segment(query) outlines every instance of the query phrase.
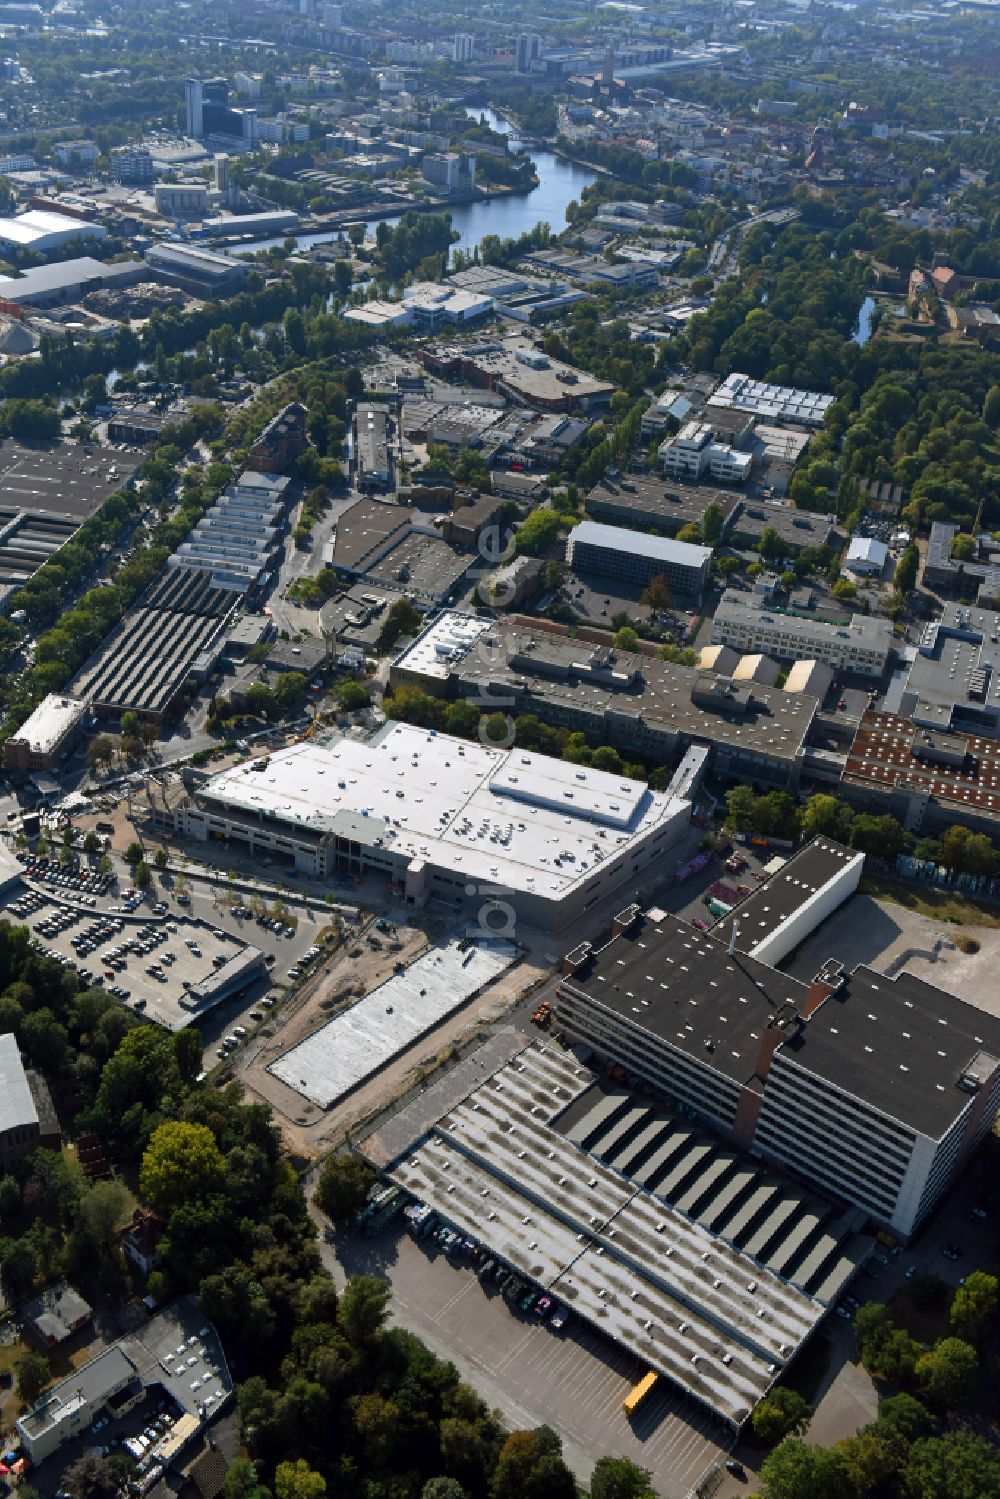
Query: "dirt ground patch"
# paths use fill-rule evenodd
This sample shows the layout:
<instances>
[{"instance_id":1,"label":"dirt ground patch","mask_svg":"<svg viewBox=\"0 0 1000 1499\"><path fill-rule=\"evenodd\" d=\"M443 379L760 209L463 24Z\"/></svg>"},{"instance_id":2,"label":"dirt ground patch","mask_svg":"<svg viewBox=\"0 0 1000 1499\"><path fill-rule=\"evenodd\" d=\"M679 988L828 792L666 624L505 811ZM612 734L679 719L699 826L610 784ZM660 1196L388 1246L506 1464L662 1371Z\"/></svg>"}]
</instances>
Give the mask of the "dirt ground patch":
<instances>
[{"instance_id":1,"label":"dirt ground patch","mask_svg":"<svg viewBox=\"0 0 1000 1499\"><path fill-rule=\"evenodd\" d=\"M961 926L961 934L975 939L980 945L976 953L964 953L953 943L957 932L952 924L889 901L858 892L794 952L783 967L795 977L809 982L828 958L838 958L849 971L862 963L891 976L903 969L952 994L991 1013L1000 1015L1000 992L994 980L1000 964L1000 925ZM969 905L968 910L981 919L978 908Z\"/></svg>"}]
</instances>

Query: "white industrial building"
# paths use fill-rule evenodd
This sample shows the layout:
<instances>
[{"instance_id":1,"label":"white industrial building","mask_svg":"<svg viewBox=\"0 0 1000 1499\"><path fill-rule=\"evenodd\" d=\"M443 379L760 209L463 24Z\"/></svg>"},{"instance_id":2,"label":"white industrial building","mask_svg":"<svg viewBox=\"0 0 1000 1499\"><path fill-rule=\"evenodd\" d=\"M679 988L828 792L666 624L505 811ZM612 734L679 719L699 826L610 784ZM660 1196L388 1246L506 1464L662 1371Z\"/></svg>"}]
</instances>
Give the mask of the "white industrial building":
<instances>
[{"instance_id":1,"label":"white industrial building","mask_svg":"<svg viewBox=\"0 0 1000 1499\"><path fill-rule=\"evenodd\" d=\"M888 548L886 544L875 539L861 536L856 536L851 539L844 562L845 570L857 576L869 576L880 577L883 573L888 557Z\"/></svg>"},{"instance_id":2,"label":"white industrial building","mask_svg":"<svg viewBox=\"0 0 1000 1499\"><path fill-rule=\"evenodd\" d=\"M0 218L0 242L8 246L42 253L59 248L76 240L100 241L108 232L103 226L62 213L39 209L31 209L20 215Z\"/></svg>"},{"instance_id":3,"label":"white industrial building","mask_svg":"<svg viewBox=\"0 0 1000 1499\"><path fill-rule=\"evenodd\" d=\"M763 382L738 372L733 372L720 385L709 399L708 406L735 409L773 421L791 421L808 426L820 426L835 398L831 395Z\"/></svg>"},{"instance_id":4,"label":"white industrial building","mask_svg":"<svg viewBox=\"0 0 1000 1499\"><path fill-rule=\"evenodd\" d=\"M689 803L634 780L519 750L502 750L391 721L369 742L340 738L327 745L305 742L220 772L174 810L174 825L183 836L198 841L235 839L249 846L252 854L277 854L309 874L324 878L339 867L359 874L383 871L404 903L420 908L432 901L457 909L492 910L497 932L515 916L540 929L559 928L582 914L627 881L631 889L651 863L665 867L689 826Z\"/></svg>"},{"instance_id":5,"label":"white industrial building","mask_svg":"<svg viewBox=\"0 0 1000 1499\"><path fill-rule=\"evenodd\" d=\"M26 772L49 769L58 762L77 740L89 713L88 705L79 699L62 694L48 694L4 746L4 760L7 768Z\"/></svg>"},{"instance_id":6,"label":"white industrial building","mask_svg":"<svg viewBox=\"0 0 1000 1499\"><path fill-rule=\"evenodd\" d=\"M753 453L740 451L730 445L714 441L712 425L696 421L687 421L674 438L666 441L659 447L659 457L665 476L676 479L698 480L706 475L720 482L744 483L749 479L753 461Z\"/></svg>"}]
</instances>

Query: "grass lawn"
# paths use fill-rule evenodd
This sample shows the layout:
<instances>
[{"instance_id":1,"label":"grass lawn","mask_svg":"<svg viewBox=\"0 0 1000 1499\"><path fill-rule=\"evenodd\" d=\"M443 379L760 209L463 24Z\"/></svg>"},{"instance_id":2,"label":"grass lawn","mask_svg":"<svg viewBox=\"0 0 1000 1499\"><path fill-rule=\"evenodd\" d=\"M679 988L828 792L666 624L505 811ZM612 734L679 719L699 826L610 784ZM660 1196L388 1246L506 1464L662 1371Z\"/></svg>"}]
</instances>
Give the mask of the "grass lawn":
<instances>
[{"instance_id":1,"label":"grass lawn","mask_svg":"<svg viewBox=\"0 0 1000 1499\"><path fill-rule=\"evenodd\" d=\"M995 928L1000 927L1000 915L966 896L927 885L912 886L880 876L866 876L860 882L859 891L874 898L897 904L915 913L934 920L947 921L955 924Z\"/></svg>"}]
</instances>

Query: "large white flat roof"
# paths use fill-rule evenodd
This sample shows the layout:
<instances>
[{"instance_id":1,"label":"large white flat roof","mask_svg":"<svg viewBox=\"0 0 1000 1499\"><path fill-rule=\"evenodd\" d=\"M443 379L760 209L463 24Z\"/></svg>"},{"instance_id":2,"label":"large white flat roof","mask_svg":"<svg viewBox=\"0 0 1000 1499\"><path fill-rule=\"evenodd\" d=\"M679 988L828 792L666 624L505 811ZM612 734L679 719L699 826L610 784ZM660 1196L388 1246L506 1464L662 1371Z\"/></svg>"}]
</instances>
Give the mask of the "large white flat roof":
<instances>
[{"instance_id":1,"label":"large white flat roof","mask_svg":"<svg viewBox=\"0 0 1000 1499\"><path fill-rule=\"evenodd\" d=\"M568 537L568 548L577 543L625 552L638 553L658 561L699 569L712 556L712 548L644 532L639 532L586 519L575 526Z\"/></svg>"},{"instance_id":2,"label":"large white flat roof","mask_svg":"<svg viewBox=\"0 0 1000 1499\"><path fill-rule=\"evenodd\" d=\"M27 741L33 753L47 753L55 749L68 729L88 712L86 704L75 698L60 694L48 694L36 708L13 737L17 740Z\"/></svg>"},{"instance_id":3,"label":"large white flat roof","mask_svg":"<svg viewBox=\"0 0 1000 1499\"><path fill-rule=\"evenodd\" d=\"M85 220L81 220L65 214L43 210L33 209L14 217L0 218L0 238L12 243L29 245L37 239L46 237L54 233L62 233L74 237L102 232L100 227Z\"/></svg>"},{"instance_id":4,"label":"large white flat roof","mask_svg":"<svg viewBox=\"0 0 1000 1499\"><path fill-rule=\"evenodd\" d=\"M422 676L445 680L456 662L464 658L468 652L491 628L492 621L455 611L448 611L443 613L408 646L399 655L395 665L418 673Z\"/></svg>"},{"instance_id":5,"label":"large white flat roof","mask_svg":"<svg viewBox=\"0 0 1000 1499\"><path fill-rule=\"evenodd\" d=\"M628 845L687 815L689 803L629 778L518 750L499 750L390 720L374 741L339 739L327 745L301 743L267 757L222 771L203 787L201 796L243 816L260 816L319 834L350 828L350 835L398 854L445 868L479 886L501 884L517 891L559 898L590 878Z\"/></svg>"},{"instance_id":6,"label":"large white flat roof","mask_svg":"<svg viewBox=\"0 0 1000 1499\"><path fill-rule=\"evenodd\" d=\"M453 937L427 951L405 970L390 979L278 1059L270 1068L274 1075L320 1107L327 1108L393 1059L507 969L516 960L518 948L503 940L481 940L470 944Z\"/></svg>"}]
</instances>

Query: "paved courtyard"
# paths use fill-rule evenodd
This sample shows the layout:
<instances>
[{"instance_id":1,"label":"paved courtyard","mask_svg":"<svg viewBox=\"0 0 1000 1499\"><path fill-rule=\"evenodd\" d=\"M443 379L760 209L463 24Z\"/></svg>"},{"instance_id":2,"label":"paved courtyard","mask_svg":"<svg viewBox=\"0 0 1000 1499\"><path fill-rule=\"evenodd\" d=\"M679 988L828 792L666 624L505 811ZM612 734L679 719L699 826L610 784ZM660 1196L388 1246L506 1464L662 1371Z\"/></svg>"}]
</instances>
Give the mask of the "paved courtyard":
<instances>
[{"instance_id":1,"label":"paved courtyard","mask_svg":"<svg viewBox=\"0 0 1000 1499\"><path fill-rule=\"evenodd\" d=\"M348 1273L384 1276L392 1287L393 1320L418 1335L436 1353L449 1360L513 1429L548 1423L563 1436L565 1458L580 1481L587 1482L597 1459L606 1454L626 1456L653 1472L653 1487L662 1499L685 1499L731 1440L713 1418L667 1386L651 1397L631 1424L622 1413L623 1397L646 1369L581 1325L571 1323L561 1335L536 1319L511 1312L498 1290L484 1288L468 1265L457 1265L400 1231L371 1241L351 1239L334 1249L323 1243L323 1255L340 1284Z\"/></svg>"}]
</instances>

